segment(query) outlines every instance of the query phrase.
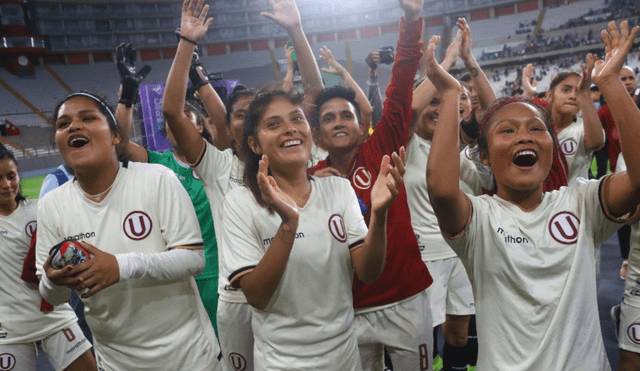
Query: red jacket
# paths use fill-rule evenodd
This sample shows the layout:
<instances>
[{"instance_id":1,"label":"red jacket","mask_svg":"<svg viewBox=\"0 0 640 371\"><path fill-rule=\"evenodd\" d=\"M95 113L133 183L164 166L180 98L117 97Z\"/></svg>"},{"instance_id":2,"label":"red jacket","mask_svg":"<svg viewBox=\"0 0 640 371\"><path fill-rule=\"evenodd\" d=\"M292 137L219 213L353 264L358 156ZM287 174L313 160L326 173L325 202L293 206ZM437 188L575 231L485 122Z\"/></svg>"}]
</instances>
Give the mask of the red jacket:
<instances>
[{"instance_id":1,"label":"red jacket","mask_svg":"<svg viewBox=\"0 0 640 371\"><path fill-rule=\"evenodd\" d=\"M361 202L366 207L365 220L369 224L371 204L370 193L379 173L383 155L399 151L400 147L407 145L412 116L411 104L412 100L413 83L422 54L421 47L422 19L410 24L400 23L401 28L391 80L387 89L382 118L370 138L359 146L353 159L348 178ZM403 184L397 198L387 212L387 255L383 273L377 281L371 285L366 285L355 277L353 285L354 308L374 307L394 303L414 295L424 290L432 283L432 279L422 259L416 238L412 228L405 188ZM327 158L309 170L311 174L330 165Z\"/></svg>"}]
</instances>

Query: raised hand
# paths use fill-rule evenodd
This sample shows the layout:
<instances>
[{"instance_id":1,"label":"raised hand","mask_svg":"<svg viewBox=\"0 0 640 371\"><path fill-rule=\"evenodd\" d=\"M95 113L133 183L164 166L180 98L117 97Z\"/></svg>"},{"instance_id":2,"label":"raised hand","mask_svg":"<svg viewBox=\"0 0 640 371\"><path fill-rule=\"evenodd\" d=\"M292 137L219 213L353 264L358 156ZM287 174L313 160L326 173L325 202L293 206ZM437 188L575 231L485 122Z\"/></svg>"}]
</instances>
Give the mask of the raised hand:
<instances>
[{"instance_id":1,"label":"raised hand","mask_svg":"<svg viewBox=\"0 0 640 371\"><path fill-rule=\"evenodd\" d=\"M329 68L322 68L321 70L332 75L343 77L344 76L345 68L341 64L336 61L331 52L325 45L320 50L320 58L329 64Z\"/></svg>"},{"instance_id":2,"label":"raised hand","mask_svg":"<svg viewBox=\"0 0 640 371\"><path fill-rule=\"evenodd\" d=\"M424 0L399 0L399 5L404 11L404 19L409 22L417 20L420 17L419 14L422 11Z\"/></svg>"},{"instance_id":3,"label":"raised hand","mask_svg":"<svg viewBox=\"0 0 640 371\"><path fill-rule=\"evenodd\" d=\"M444 56L443 64L447 63L451 67L455 64L460 52L462 36L462 31L458 29L458 31L452 40L446 51L445 58Z\"/></svg>"},{"instance_id":4,"label":"raised hand","mask_svg":"<svg viewBox=\"0 0 640 371\"><path fill-rule=\"evenodd\" d=\"M637 25L629 32L627 21L623 21L620 25L620 30L616 27L615 22L611 21L608 26L608 30L603 30L601 34L605 47L606 56L604 61L600 60L596 62L591 76L594 83L599 86L619 79L619 75L629 52L633 45L633 41L640 29Z\"/></svg>"},{"instance_id":5,"label":"raised hand","mask_svg":"<svg viewBox=\"0 0 640 371\"><path fill-rule=\"evenodd\" d=\"M129 108L136 102L137 98L138 88L140 84L146 77L151 70L151 66L146 65L137 72L135 64L136 60L136 52L132 45L128 43L122 43L116 47L116 62L118 71L120 76L120 80L122 87L120 95L119 103L125 104Z\"/></svg>"},{"instance_id":6,"label":"raised hand","mask_svg":"<svg viewBox=\"0 0 640 371\"><path fill-rule=\"evenodd\" d=\"M301 25L301 18L296 4L294 0L269 0L269 3L273 11L273 14L268 12L262 12L261 15L270 19L287 30L290 30Z\"/></svg>"},{"instance_id":7,"label":"raised hand","mask_svg":"<svg viewBox=\"0 0 640 371\"><path fill-rule=\"evenodd\" d=\"M370 68L372 70L376 70L377 68L380 63L380 56L379 52L370 52L365 61Z\"/></svg>"},{"instance_id":8,"label":"raised hand","mask_svg":"<svg viewBox=\"0 0 640 371\"><path fill-rule=\"evenodd\" d=\"M438 64L435 58L434 52L440 41L440 36L434 35L429 42L426 53L425 60L425 66L428 79L432 82L437 89L442 93L449 90L461 91L460 83L454 78Z\"/></svg>"},{"instance_id":9,"label":"raised hand","mask_svg":"<svg viewBox=\"0 0 640 371\"><path fill-rule=\"evenodd\" d=\"M459 55L462 60L465 61L472 57L471 51L472 45L472 41L471 32L468 24L465 18L458 18L456 25L457 25L461 34L461 39L460 50Z\"/></svg>"},{"instance_id":10,"label":"raised hand","mask_svg":"<svg viewBox=\"0 0 640 371\"><path fill-rule=\"evenodd\" d=\"M282 218L283 222L290 222L294 221L297 223L299 215L297 204L290 196L283 192L281 190L273 177L268 175L268 167L269 163L267 155L263 155L263 156L259 163L259 170L257 176L258 184L262 194L262 200Z\"/></svg>"},{"instance_id":11,"label":"raised hand","mask_svg":"<svg viewBox=\"0 0 640 371\"><path fill-rule=\"evenodd\" d=\"M530 62L522 71L522 82L523 96L530 97L530 98L535 96L537 91L537 81L533 77L534 70L533 66Z\"/></svg>"},{"instance_id":12,"label":"raised hand","mask_svg":"<svg viewBox=\"0 0 640 371\"><path fill-rule=\"evenodd\" d=\"M206 18L209 7L209 5L204 5L204 0L184 0L182 10L182 14L180 34L185 38L194 42L197 42L203 38L214 18Z\"/></svg>"},{"instance_id":13,"label":"raised hand","mask_svg":"<svg viewBox=\"0 0 640 371\"><path fill-rule=\"evenodd\" d=\"M586 58L586 65L584 64L581 65L582 73L581 79L578 85L578 91L584 94L590 94L590 88L592 83L591 78L595 63L598 59L596 55L589 53Z\"/></svg>"},{"instance_id":14,"label":"raised hand","mask_svg":"<svg viewBox=\"0 0 640 371\"><path fill-rule=\"evenodd\" d=\"M372 212L384 212L390 207L396 198L402 185L405 171L406 159L405 148L401 146L399 155L394 152L390 157L387 155L383 156L379 174L372 188L371 195L371 204ZM394 163L394 166L391 165L391 159Z\"/></svg>"}]
</instances>

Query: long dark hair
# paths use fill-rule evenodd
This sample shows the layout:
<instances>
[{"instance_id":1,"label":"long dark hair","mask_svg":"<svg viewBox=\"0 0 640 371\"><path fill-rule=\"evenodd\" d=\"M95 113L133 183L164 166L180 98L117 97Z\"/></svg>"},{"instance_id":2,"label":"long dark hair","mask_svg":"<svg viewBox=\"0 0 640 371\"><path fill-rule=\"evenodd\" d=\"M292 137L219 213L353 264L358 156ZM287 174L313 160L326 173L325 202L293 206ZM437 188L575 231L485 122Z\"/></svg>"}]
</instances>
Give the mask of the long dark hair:
<instances>
[{"instance_id":1,"label":"long dark hair","mask_svg":"<svg viewBox=\"0 0 640 371\"><path fill-rule=\"evenodd\" d=\"M69 95L59 102L56 106L53 112L52 121L54 127L59 115L60 108L64 103L73 98L80 97L84 97L92 100L98 109L106 118L110 129L113 135L117 135L123 137L123 129L118 125L113 108L108 102L106 98L100 94L94 92L84 91L80 91ZM124 162L128 161L130 156L127 152L121 152L116 145L116 153L119 161Z\"/></svg>"},{"instance_id":2,"label":"long dark hair","mask_svg":"<svg viewBox=\"0 0 640 371\"><path fill-rule=\"evenodd\" d=\"M17 162L15 157L13 153L7 149L4 145L0 143L0 160L10 159L16 166L17 168ZM14 200L18 203L24 202L27 199L22 195L22 191L20 186L19 189Z\"/></svg>"},{"instance_id":3,"label":"long dark hair","mask_svg":"<svg viewBox=\"0 0 640 371\"><path fill-rule=\"evenodd\" d=\"M276 99L283 98L287 100L294 105L301 106L305 96L297 91L287 92L280 90L274 90L272 91L265 91L259 92L249 106L248 112L244 122L242 150L244 151L245 159L244 182L247 187L251 190L256 200L261 206L266 207L257 181L257 176L262 155L256 154L248 143L248 138L253 137L256 142L258 141L257 134L257 128L259 123L267 109Z\"/></svg>"}]
</instances>

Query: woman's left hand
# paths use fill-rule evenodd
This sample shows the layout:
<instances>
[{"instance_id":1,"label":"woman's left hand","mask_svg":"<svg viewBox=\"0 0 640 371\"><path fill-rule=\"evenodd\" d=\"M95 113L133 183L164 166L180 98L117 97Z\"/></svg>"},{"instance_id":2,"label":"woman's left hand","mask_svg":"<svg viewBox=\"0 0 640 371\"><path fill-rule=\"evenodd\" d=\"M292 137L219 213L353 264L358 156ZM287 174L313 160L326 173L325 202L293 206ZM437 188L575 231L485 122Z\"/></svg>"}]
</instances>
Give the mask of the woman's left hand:
<instances>
[{"instance_id":1,"label":"woman's left hand","mask_svg":"<svg viewBox=\"0 0 640 371\"><path fill-rule=\"evenodd\" d=\"M586 56L586 66L581 64L582 74L581 79L578 86L578 92L585 94L590 94L591 80L591 75L598 57L590 53Z\"/></svg>"},{"instance_id":2,"label":"woman's left hand","mask_svg":"<svg viewBox=\"0 0 640 371\"><path fill-rule=\"evenodd\" d=\"M78 291L89 288L88 292L84 293L81 297L86 299L92 296L102 290L120 281L120 272L118 262L114 255L102 251L92 245L82 241L78 241L84 249L94 257L76 266L81 272L76 277L78 283L73 287L69 287Z\"/></svg>"},{"instance_id":3,"label":"woman's left hand","mask_svg":"<svg viewBox=\"0 0 640 371\"><path fill-rule=\"evenodd\" d=\"M371 197L372 213L385 212L392 204L396 198L402 185L405 171L406 160L405 147L400 147L399 155L394 152L391 156L385 155L382 160L379 174L373 186L371 193ZM390 165L392 159L395 166Z\"/></svg>"}]
</instances>

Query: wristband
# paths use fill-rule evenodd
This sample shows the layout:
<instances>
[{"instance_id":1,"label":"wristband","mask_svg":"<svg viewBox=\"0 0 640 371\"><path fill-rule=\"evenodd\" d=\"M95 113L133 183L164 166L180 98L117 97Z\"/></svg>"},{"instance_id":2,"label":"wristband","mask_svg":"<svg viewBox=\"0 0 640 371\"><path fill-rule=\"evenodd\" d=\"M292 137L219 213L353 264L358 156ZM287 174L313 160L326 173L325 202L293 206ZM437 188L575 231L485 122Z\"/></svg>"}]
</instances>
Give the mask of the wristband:
<instances>
[{"instance_id":1,"label":"wristband","mask_svg":"<svg viewBox=\"0 0 640 371\"><path fill-rule=\"evenodd\" d=\"M194 41L181 35L179 35L180 39L184 40L194 45L195 46L197 46L197 43Z\"/></svg>"},{"instance_id":2,"label":"wristband","mask_svg":"<svg viewBox=\"0 0 640 371\"><path fill-rule=\"evenodd\" d=\"M53 305L58 305L62 304L66 302L70 299L71 293L71 289L63 286L58 286L49 280L45 272L41 277L39 285L39 290L42 297L49 303Z\"/></svg>"}]
</instances>

